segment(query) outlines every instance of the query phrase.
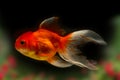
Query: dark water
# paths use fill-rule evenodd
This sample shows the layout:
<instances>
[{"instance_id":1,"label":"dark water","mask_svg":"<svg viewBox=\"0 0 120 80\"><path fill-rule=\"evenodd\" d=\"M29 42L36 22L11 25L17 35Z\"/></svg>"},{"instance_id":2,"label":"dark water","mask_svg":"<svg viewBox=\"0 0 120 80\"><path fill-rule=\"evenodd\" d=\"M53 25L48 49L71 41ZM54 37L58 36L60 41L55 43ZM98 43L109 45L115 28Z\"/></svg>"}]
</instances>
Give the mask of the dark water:
<instances>
[{"instance_id":1,"label":"dark water","mask_svg":"<svg viewBox=\"0 0 120 80\"><path fill-rule=\"evenodd\" d=\"M60 22L65 26L63 27L66 31L68 33L78 30L86 29L90 29L96 32L102 36L108 43L111 39L112 35L114 31L114 28L109 25L109 21L112 16L116 14L117 10L115 12L114 9L106 7L102 7L90 6L87 7L81 6L78 4L78 6L66 6L68 5L61 6L63 5L57 6L49 6L51 5L45 7L45 5L41 5L35 6L35 3L34 6L28 5L30 6L25 6L15 5L13 8L12 6L6 7L1 8L2 18L3 23L2 24L6 26L5 28L8 32L11 38L11 40L13 47L13 51L14 51L13 55L15 55L18 60L19 67L19 71L24 68L26 70L22 71L26 73L33 72L38 73L41 71L45 72L48 74L52 74L62 78L64 75L64 79L65 77L74 75L75 76L79 74L82 75L80 72L81 68L75 66L67 68L61 69L62 68L57 68L45 62L41 62L33 60L29 58L25 57L17 52L14 48L14 42L17 37L18 36L22 33L28 31L28 30L32 30L32 31L36 30L41 21L42 21L46 18L54 16L56 16L60 17ZM94 48L87 47L86 50L82 50L85 51L85 52L90 50L94 52ZM89 58L98 58L98 56L96 57L92 57L95 55L93 55ZM86 54L86 55L90 56L90 54ZM76 74L73 74L74 73Z\"/></svg>"}]
</instances>

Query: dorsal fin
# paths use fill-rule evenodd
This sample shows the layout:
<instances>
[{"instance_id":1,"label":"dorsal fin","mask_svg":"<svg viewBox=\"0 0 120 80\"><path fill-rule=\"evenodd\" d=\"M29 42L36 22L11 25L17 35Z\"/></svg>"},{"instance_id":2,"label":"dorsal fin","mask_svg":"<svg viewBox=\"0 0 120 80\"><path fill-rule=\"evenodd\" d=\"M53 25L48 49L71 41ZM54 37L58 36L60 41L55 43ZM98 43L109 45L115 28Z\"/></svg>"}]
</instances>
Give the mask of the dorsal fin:
<instances>
[{"instance_id":1,"label":"dorsal fin","mask_svg":"<svg viewBox=\"0 0 120 80\"><path fill-rule=\"evenodd\" d=\"M56 33L60 35L64 35L65 34L65 30L61 28L59 22L58 24L59 17L52 17L48 18L43 21L42 22L39 26L40 29L45 29Z\"/></svg>"}]
</instances>

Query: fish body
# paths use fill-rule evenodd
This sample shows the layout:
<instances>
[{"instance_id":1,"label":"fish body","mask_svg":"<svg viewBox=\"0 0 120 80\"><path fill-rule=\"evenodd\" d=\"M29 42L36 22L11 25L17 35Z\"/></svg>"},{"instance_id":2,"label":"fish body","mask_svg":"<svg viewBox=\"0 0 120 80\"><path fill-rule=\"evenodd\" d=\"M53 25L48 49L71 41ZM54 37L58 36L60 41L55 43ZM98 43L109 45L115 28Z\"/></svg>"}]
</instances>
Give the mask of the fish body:
<instances>
[{"instance_id":1,"label":"fish body","mask_svg":"<svg viewBox=\"0 0 120 80\"><path fill-rule=\"evenodd\" d=\"M86 57L82 55L82 53L78 48L77 50L77 46L81 46L89 42L93 42L93 43L105 45L106 43L98 34L90 30L82 30L73 32L65 36L60 36L63 35L64 31L65 30L61 29L58 23L58 17L50 17L52 18L45 19L40 25L38 29L39 30L33 31L35 32L29 31L21 35L16 39L15 46L16 50L20 52L22 54L33 59L42 61L46 61L51 64L57 67L62 67L60 68L68 67L74 65L80 66L81 67L85 67L92 70L96 69L96 66L95 66L88 61Z\"/></svg>"},{"instance_id":2,"label":"fish body","mask_svg":"<svg viewBox=\"0 0 120 80\"><path fill-rule=\"evenodd\" d=\"M15 44L16 49L22 53L27 56L32 57L38 60L45 60L52 57L53 56L54 56L57 51L57 50L59 46L57 45L60 45L60 41L61 37L55 33L49 31L47 30L41 29L39 30L38 30L34 32L29 32L25 33L16 40L16 46Z\"/></svg>"}]
</instances>

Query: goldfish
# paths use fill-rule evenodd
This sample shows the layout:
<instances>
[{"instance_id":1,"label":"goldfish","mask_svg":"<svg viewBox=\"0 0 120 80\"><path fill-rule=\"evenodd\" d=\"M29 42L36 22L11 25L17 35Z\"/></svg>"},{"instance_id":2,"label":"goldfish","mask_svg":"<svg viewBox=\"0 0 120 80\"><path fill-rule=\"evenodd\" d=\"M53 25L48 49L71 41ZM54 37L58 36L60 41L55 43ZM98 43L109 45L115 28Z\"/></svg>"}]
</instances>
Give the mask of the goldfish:
<instances>
[{"instance_id":1,"label":"goldfish","mask_svg":"<svg viewBox=\"0 0 120 80\"><path fill-rule=\"evenodd\" d=\"M79 46L81 47L89 42L93 42L93 43L102 45L106 45L106 43L100 35L95 32L91 30L80 30L72 32L66 35L63 34L65 34L65 30L61 28L61 26L59 23L59 17L51 17L42 21L39 26L37 30L35 31L29 31L22 34L17 38L15 42L15 46L16 50L25 56L29 57L29 58L41 61L45 61L52 65L60 68L64 68L69 67L73 65L79 66L80 67L84 67L91 70L95 70L98 68L93 64L83 55L82 56L83 52L77 47Z\"/></svg>"}]
</instances>

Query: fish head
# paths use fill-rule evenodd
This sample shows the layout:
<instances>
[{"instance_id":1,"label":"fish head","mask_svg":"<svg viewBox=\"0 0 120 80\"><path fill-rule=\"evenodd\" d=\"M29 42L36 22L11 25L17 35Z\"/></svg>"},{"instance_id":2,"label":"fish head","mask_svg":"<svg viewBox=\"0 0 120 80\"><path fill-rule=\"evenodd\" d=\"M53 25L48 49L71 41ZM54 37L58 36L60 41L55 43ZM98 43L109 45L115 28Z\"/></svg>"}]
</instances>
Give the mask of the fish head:
<instances>
[{"instance_id":1,"label":"fish head","mask_svg":"<svg viewBox=\"0 0 120 80\"><path fill-rule=\"evenodd\" d=\"M28 54L26 53L30 52L29 45L30 38L32 34L32 32L27 32L21 35L17 38L15 43L15 47L17 51L23 54Z\"/></svg>"},{"instance_id":2,"label":"fish head","mask_svg":"<svg viewBox=\"0 0 120 80\"><path fill-rule=\"evenodd\" d=\"M26 56L33 59L38 60L47 60L49 58L53 57L55 55L56 51L53 45L48 39L36 38L33 33L34 32L27 32L23 34L16 39L15 46L16 50L25 56Z\"/></svg>"}]
</instances>

